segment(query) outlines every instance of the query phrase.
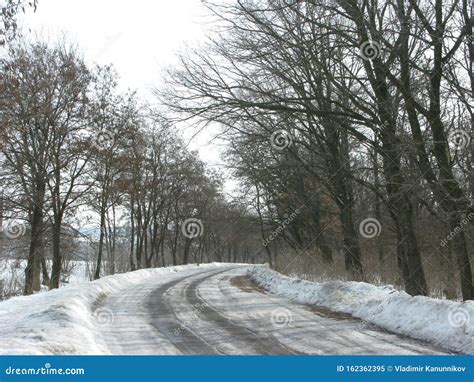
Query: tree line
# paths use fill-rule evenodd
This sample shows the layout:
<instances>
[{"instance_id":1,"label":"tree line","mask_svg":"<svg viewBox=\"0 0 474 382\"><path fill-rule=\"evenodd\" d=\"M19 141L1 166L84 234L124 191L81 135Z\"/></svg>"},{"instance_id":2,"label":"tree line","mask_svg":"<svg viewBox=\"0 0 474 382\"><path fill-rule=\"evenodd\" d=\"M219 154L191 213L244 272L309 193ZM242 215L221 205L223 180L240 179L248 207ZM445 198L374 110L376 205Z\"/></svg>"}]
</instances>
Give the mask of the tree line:
<instances>
[{"instance_id":1,"label":"tree line","mask_svg":"<svg viewBox=\"0 0 474 382\"><path fill-rule=\"evenodd\" d=\"M309 250L319 262L321 269L329 267L342 256L347 279L364 280L375 274L383 279L383 262L395 259L397 268L389 271L400 276L400 282L411 295L426 295L430 292L425 269L432 268L449 277L445 283L448 297L474 298L472 271L473 178L472 163L472 51L470 17L466 0L398 1L350 0L240 0L230 3L205 2L214 17L214 30L207 44L180 55L180 66L169 71L169 88L157 90L158 95L171 110L200 123L217 123L223 127L222 134L229 144L229 161L259 216L263 241L284 224L275 245L265 245L269 263L273 262L284 241L296 254ZM284 266L294 260L288 255L281 259ZM367 244L374 237L375 245Z\"/></svg>"},{"instance_id":2,"label":"tree line","mask_svg":"<svg viewBox=\"0 0 474 382\"><path fill-rule=\"evenodd\" d=\"M28 241L25 248L15 247L12 252L26 259L24 294L30 294L39 289L42 283L53 289L60 286L62 272L68 259L65 255L67 246L73 241L92 241L95 257L94 278L116 273L116 257L124 243L128 243L128 264L119 271L152 267L212 261L248 261L255 241L243 222L249 213L240 201L230 202L224 197L221 174L207 167L198 157L197 153L189 150L173 125L157 111L141 103L134 92L119 90L119 80L112 66L89 66L78 52L78 48L64 41L53 44L39 41L30 42L20 41L10 44L6 53L0 60L0 78L1 168L3 237ZM83 229L91 212L95 230L87 233Z\"/></svg>"}]
</instances>

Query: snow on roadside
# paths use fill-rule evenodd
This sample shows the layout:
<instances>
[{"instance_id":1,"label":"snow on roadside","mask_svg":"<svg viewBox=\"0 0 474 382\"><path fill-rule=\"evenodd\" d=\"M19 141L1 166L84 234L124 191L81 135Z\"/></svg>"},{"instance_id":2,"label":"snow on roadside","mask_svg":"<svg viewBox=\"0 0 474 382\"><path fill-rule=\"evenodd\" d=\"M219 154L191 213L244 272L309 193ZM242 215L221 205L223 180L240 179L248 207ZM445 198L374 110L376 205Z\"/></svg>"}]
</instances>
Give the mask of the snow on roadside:
<instances>
[{"instance_id":1,"label":"snow on roadside","mask_svg":"<svg viewBox=\"0 0 474 382\"><path fill-rule=\"evenodd\" d=\"M467 301L462 303L419 296L413 297L402 291L398 291L390 286L379 287L363 282L330 281L317 283L291 278L283 275L264 266L256 266L248 270L249 276L260 285L275 294L292 299L300 303L318 305L332 310L351 314L355 317L389 330L415 338L425 340L449 350L470 354L474 354L474 301Z\"/></svg>"},{"instance_id":2,"label":"snow on roadside","mask_svg":"<svg viewBox=\"0 0 474 382\"><path fill-rule=\"evenodd\" d=\"M108 295L150 278L182 271L208 267L215 267L222 264L210 264L179 266L163 268L146 269L105 277L95 281L78 284L30 296L14 297L0 303L0 354L110 354L106 346L98 340L101 326L104 320L113 319L113 315L104 308L95 309L99 301Z\"/></svg>"}]
</instances>

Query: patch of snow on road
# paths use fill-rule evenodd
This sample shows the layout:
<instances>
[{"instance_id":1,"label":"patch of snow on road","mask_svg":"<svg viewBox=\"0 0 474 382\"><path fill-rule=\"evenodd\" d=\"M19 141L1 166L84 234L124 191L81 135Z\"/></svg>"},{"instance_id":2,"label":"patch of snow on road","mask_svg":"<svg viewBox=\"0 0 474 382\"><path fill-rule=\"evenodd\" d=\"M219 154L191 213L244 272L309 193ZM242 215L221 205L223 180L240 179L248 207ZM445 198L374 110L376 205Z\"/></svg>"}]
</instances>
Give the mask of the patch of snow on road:
<instances>
[{"instance_id":1,"label":"patch of snow on road","mask_svg":"<svg viewBox=\"0 0 474 382\"><path fill-rule=\"evenodd\" d=\"M318 305L336 311L352 314L353 316L391 331L419 339L428 341L452 351L474 354L474 301L467 301L462 303L419 296L413 297L403 291L399 291L389 286L380 287L362 282L354 282L332 281L317 283L287 277L264 266L255 266L248 271L251 278L272 293L292 299L300 303Z\"/></svg>"}]
</instances>

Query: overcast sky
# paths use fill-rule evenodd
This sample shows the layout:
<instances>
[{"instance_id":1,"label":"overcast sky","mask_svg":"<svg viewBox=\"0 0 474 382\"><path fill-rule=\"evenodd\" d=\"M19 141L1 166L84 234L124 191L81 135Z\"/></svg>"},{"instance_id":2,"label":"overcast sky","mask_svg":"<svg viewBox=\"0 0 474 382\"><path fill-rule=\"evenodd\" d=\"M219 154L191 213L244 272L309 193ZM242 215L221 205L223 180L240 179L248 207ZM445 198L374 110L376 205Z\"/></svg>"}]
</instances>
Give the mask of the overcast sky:
<instances>
[{"instance_id":1,"label":"overcast sky","mask_svg":"<svg viewBox=\"0 0 474 382\"><path fill-rule=\"evenodd\" d=\"M25 21L25 26L44 35L54 37L59 33L66 32L72 40L77 42L84 51L86 58L103 64L112 62L120 73L124 85L144 91L148 89L159 80L160 69L174 62L175 52L183 48L186 43L190 44L204 38L202 23L205 12L200 0L177 0L171 1L149 0L137 0L133 2L120 0L40 0L36 13L29 12Z\"/></svg>"},{"instance_id":2,"label":"overcast sky","mask_svg":"<svg viewBox=\"0 0 474 382\"><path fill-rule=\"evenodd\" d=\"M121 86L125 88L137 89L141 97L152 103L155 98L150 94L154 86L158 86L163 78L163 69L176 63L176 52L184 50L186 45L193 45L205 39L206 11L199 0L137 0L133 2L121 0L40 0L36 12L28 12L22 21L24 28L30 28L33 35L37 34L52 39L64 33L81 47L87 61L104 64L113 63L121 78ZM215 144L210 142L214 134L208 131L199 135L190 144L190 148L199 150L200 157L213 166L220 165L219 150ZM194 133L188 129L182 133L189 139Z\"/></svg>"}]
</instances>

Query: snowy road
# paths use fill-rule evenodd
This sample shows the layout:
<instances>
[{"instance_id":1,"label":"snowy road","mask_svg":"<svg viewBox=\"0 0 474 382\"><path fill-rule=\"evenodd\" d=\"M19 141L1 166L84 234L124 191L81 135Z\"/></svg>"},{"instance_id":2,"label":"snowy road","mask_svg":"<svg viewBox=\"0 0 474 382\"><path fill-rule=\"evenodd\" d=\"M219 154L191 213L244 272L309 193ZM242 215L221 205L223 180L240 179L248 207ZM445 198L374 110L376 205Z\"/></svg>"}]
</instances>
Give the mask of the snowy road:
<instances>
[{"instance_id":1,"label":"snowy road","mask_svg":"<svg viewBox=\"0 0 474 382\"><path fill-rule=\"evenodd\" d=\"M422 342L387 332L351 317L294 303L289 300L268 293L258 288L246 278L247 266L223 266L192 269L153 277L109 295L96 304L96 311L108 317L99 328L98 339L113 354L442 354L443 350Z\"/></svg>"}]
</instances>

